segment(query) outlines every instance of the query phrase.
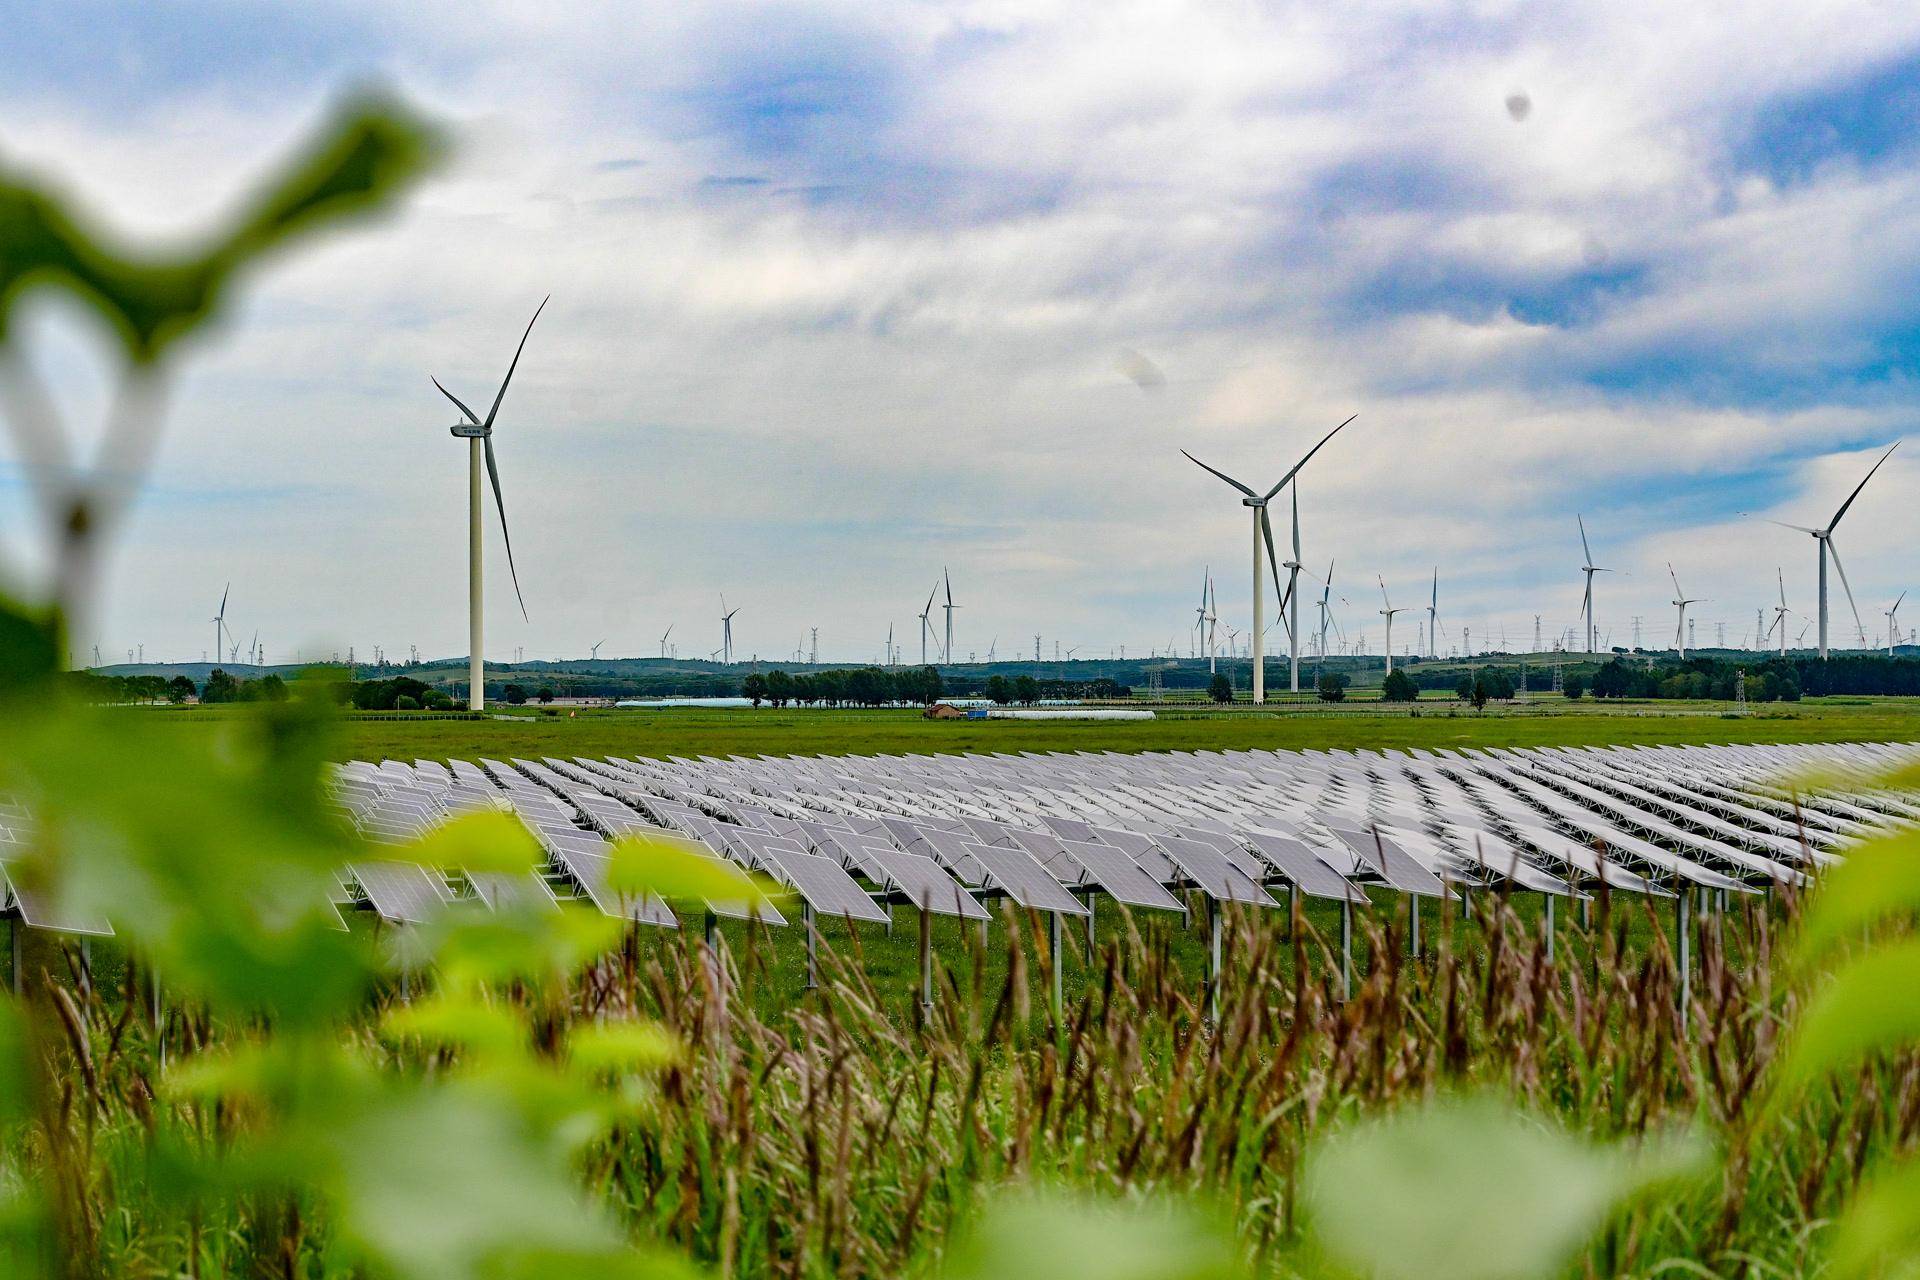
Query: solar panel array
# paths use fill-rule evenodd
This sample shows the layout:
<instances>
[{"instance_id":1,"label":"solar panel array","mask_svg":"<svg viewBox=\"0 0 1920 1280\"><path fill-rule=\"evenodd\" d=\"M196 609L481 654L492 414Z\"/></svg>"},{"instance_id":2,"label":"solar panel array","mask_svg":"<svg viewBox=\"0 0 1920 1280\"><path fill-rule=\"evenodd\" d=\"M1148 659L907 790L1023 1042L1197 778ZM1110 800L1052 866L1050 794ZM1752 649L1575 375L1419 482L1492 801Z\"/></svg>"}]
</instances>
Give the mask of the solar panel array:
<instances>
[{"instance_id":1,"label":"solar panel array","mask_svg":"<svg viewBox=\"0 0 1920 1280\"><path fill-rule=\"evenodd\" d=\"M538 840L547 864L537 876L432 868L374 856L341 870L341 899L396 923L416 923L466 900L494 909L555 909L556 892L632 922L674 928L680 921L659 898L615 890L613 840L644 836L777 880L821 917L881 923L892 903L983 921L991 898L1042 911L1084 915L1098 895L1137 909L1184 911L1183 895L1273 909L1278 888L1335 901L1362 901L1366 884L1424 896L1507 882L1528 892L1584 894L1602 877L1614 891L1667 895L1686 887L1745 892L1798 882L1874 831L1920 821L1920 797L1855 784L1920 759L1920 744L1825 744L1798 746L1637 747L1375 752L1007 753L904 757L592 759L354 762L336 767L328 781L335 801L369 839L398 846L473 808L514 812ZM24 808L0 796L0 910L43 927L105 932L108 922L68 919L5 873L30 832ZM710 900L696 910L785 924L773 905ZM1817 768L1825 781L1796 795L1790 780Z\"/></svg>"}]
</instances>

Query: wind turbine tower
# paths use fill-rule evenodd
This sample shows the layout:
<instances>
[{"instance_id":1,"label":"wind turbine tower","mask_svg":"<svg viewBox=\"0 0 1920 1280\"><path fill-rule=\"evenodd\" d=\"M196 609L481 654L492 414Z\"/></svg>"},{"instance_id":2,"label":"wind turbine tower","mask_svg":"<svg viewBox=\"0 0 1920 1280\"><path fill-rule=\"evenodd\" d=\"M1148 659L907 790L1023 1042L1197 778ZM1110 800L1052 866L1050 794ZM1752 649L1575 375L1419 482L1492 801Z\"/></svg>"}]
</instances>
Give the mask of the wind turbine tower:
<instances>
[{"instance_id":1,"label":"wind turbine tower","mask_svg":"<svg viewBox=\"0 0 1920 1280\"><path fill-rule=\"evenodd\" d=\"M1582 609L1585 629L1585 651L1589 653L1595 652L1595 627L1593 619L1593 585L1594 575L1612 570L1594 565L1584 525L1583 516L1576 514L1582 542L1584 559L1582 570L1584 577L1584 588Z\"/></svg>"},{"instance_id":2,"label":"wind turbine tower","mask_svg":"<svg viewBox=\"0 0 1920 1280\"><path fill-rule=\"evenodd\" d=\"M1437 565L1434 570L1430 603L1427 609L1429 615L1427 657L1438 658L1437 643Z\"/></svg>"},{"instance_id":3,"label":"wind turbine tower","mask_svg":"<svg viewBox=\"0 0 1920 1280\"><path fill-rule=\"evenodd\" d=\"M1887 650L1888 656L1893 656L1898 639L1897 612L1907 592L1903 591L1890 608L1884 612L1888 622L1888 639Z\"/></svg>"},{"instance_id":4,"label":"wind turbine tower","mask_svg":"<svg viewBox=\"0 0 1920 1280\"><path fill-rule=\"evenodd\" d=\"M1182 450L1190 461L1227 483L1242 494L1242 505L1253 509L1253 623L1251 632L1252 682L1252 701L1256 704L1264 703L1264 605L1262 587L1262 554L1263 544L1267 564L1274 570L1275 590L1279 590L1279 570L1267 513L1267 504L1330 439L1358 416L1354 415L1329 432L1277 483L1263 495Z\"/></svg>"},{"instance_id":5,"label":"wind turbine tower","mask_svg":"<svg viewBox=\"0 0 1920 1280\"><path fill-rule=\"evenodd\" d=\"M489 412L484 421L435 379L434 384L461 412L465 420L449 429L456 438L465 438L469 444L469 599L470 611L469 708L474 711L484 710L482 506L481 474L483 461L499 513L512 581L524 620L527 612L518 584L492 441L494 422L533 326L548 300L544 298L525 331Z\"/></svg>"},{"instance_id":6,"label":"wind turbine tower","mask_svg":"<svg viewBox=\"0 0 1920 1280\"><path fill-rule=\"evenodd\" d=\"M224 635L224 616L230 590L230 582L227 587L223 589L223 596L214 620L216 627L216 641L213 651L213 659L216 663L220 661L220 655L223 651Z\"/></svg>"},{"instance_id":7,"label":"wind turbine tower","mask_svg":"<svg viewBox=\"0 0 1920 1280\"><path fill-rule=\"evenodd\" d=\"M945 613L945 642L942 654L942 661L951 665L953 658L953 613L958 607L953 602L950 575L943 567L943 577L945 588L945 602L942 607Z\"/></svg>"},{"instance_id":8,"label":"wind turbine tower","mask_svg":"<svg viewBox=\"0 0 1920 1280\"><path fill-rule=\"evenodd\" d=\"M1675 641L1675 645L1679 658L1684 660L1686 656L1687 643L1690 633L1688 629L1687 609L1691 604L1701 602L1698 598L1686 598L1672 566L1669 562L1669 573L1675 589L1675 597L1671 602L1678 609Z\"/></svg>"}]
</instances>

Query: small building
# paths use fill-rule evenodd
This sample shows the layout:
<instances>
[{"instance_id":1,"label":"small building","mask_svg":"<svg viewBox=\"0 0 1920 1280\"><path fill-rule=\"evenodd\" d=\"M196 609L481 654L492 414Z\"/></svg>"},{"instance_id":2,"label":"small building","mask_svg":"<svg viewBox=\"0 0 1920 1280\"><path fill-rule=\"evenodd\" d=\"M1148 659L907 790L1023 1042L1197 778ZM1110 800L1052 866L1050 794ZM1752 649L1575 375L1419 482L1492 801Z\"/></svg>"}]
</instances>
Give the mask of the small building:
<instances>
[{"instance_id":1,"label":"small building","mask_svg":"<svg viewBox=\"0 0 1920 1280\"><path fill-rule=\"evenodd\" d=\"M967 711L945 702L937 702L927 707L923 712L923 718L948 720L968 719Z\"/></svg>"}]
</instances>

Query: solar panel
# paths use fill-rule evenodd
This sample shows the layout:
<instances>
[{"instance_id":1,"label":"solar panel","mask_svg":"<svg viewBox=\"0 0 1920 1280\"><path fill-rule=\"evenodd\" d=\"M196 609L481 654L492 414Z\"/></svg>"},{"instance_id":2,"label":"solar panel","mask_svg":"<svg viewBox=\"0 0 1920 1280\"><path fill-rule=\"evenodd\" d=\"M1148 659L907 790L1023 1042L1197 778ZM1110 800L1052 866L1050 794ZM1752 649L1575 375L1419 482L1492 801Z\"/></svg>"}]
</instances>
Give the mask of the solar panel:
<instances>
[{"instance_id":1,"label":"solar panel","mask_svg":"<svg viewBox=\"0 0 1920 1280\"><path fill-rule=\"evenodd\" d=\"M535 909L557 910L557 903L551 890L539 876L528 873L467 872L467 878L477 896L494 911Z\"/></svg>"},{"instance_id":2,"label":"solar panel","mask_svg":"<svg viewBox=\"0 0 1920 1280\"><path fill-rule=\"evenodd\" d=\"M1365 894L1321 859L1312 849L1294 837L1258 830L1248 831L1246 838L1257 853L1303 893L1315 897L1358 902L1366 901Z\"/></svg>"},{"instance_id":3,"label":"solar panel","mask_svg":"<svg viewBox=\"0 0 1920 1280\"><path fill-rule=\"evenodd\" d=\"M965 850L981 867L991 885L1024 908L1078 915L1088 915L1088 909L1027 853L1015 848L969 844Z\"/></svg>"},{"instance_id":4,"label":"solar panel","mask_svg":"<svg viewBox=\"0 0 1920 1280\"><path fill-rule=\"evenodd\" d=\"M443 880L418 864L383 860L350 863L349 872L372 909L385 920L397 923L424 923L452 899Z\"/></svg>"},{"instance_id":5,"label":"solar panel","mask_svg":"<svg viewBox=\"0 0 1920 1280\"><path fill-rule=\"evenodd\" d=\"M1172 836L1156 838L1156 843L1184 876L1215 900L1239 902L1268 907L1279 907L1278 903L1258 884L1249 878L1219 850L1211 845Z\"/></svg>"},{"instance_id":6,"label":"solar panel","mask_svg":"<svg viewBox=\"0 0 1920 1280\"><path fill-rule=\"evenodd\" d=\"M1183 905L1124 851L1111 845L1080 841L1068 840L1062 842L1063 855L1084 872L1082 883L1091 883L1116 901L1135 907L1182 911Z\"/></svg>"},{"instance_id":7,"label":"solar panel","mask_svg":"<svg viewBox=\"0 0 1920 1280\"><path fill-rule=\"evenodd\" d=\"M952 915L975 920L988 920L991 914L934 860L923 855L891 848L868 847L868 855L892 895L917 908L937 914Z\"/></svg>"},{"instance_id":8,"label":"solar panel","mask_svg":"<svg viewBox=\"0 0 1920 1280\"><path fill-rule=\"evenodd\" d=\"M1366 867L1378 873L1387 884L1399 891L1424 896L1446 896L1445 887L1438 878L1377 828L1364 830L1322 818L1322 825L1344 843Z\"/></svg>"},{"instance_id":9,"label":"solar panel","mask_svg":"<svg viewBox=\"0 0 1920 1280\"><path fill-rule=\"evenodd\" d=\"M888 923L890 916L837 863L827 858L793 849L770 848L762 858L767 868L775 877L793 889L819 914L836 918Z\"/></svg>"},{"instance_id":10,"label":"solar panel","mask_svg":"<svg viewBox=\"0 0 1920 1280\"><path fill-rule=\"evenodd\" d=\"M570 874L595 905L609 917L674 929L679 922L666 904L652 894L639 896L615 892L610 885L612 858L604 854L577 852L569 855L565 864Z\"/></svg>"},{"instance_id":11,"label":"solar panel","mask_svg":"<svg viewBox=\"0 0 1920 1280\"><path fill-rule=\"evenodd\" d=\"M113 936L114 930L105 918L76 912L55 901L52 895L35 886L22 886L4 863L0 863L0 885L5 891L0 897L31 928L55 932L94 936Z\"/></svg>"}]
</instances>

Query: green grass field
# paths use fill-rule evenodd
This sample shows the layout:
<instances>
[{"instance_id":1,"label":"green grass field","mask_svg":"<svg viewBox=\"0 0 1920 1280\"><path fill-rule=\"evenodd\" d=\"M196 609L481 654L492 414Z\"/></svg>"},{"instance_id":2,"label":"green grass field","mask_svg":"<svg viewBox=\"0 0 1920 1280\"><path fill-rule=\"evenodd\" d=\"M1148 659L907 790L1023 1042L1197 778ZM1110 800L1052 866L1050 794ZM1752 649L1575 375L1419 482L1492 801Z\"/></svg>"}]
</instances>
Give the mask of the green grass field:
<instances>
[{"instance_id":1,"label":"green grass field","mask_svg":"<svg viewBox=\"0 0 1920 1280\"><path fill-rule=\"evenodd\" d=\"M1748 716L1734 716L1726 703L1545 704L1550 710L1521 710L1475 714L1450 701L1423 704L1418 715L1356 708L1323 715L1307 709L1270 713L1181 711L1179 718L1113 722L929 721L907 710L639 710L520 715L511 720L350 720L342 727L341 750L345 758L435 759L518 756L813 755L1020 751L1116 751L1507 746L1900 740L1920 737L1920 700L1835 698L1757 708Z\"/></svg>"}]
</instances>

